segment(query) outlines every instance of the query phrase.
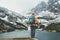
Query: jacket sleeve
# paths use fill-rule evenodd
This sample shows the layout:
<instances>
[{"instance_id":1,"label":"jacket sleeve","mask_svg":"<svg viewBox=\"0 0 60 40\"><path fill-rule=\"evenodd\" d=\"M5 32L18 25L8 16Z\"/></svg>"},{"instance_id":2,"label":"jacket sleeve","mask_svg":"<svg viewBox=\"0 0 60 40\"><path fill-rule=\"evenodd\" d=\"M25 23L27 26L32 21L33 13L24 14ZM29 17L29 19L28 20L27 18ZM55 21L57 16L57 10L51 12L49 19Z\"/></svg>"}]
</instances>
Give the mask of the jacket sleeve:
<instances>
[{"instance_id":1,"label":"jacket sleeve","mask_svg":"<svg viewBox=\"0 0 60 40\"><path fill-rule=\"evenodd\" d=\"M40 19L39 21L37 17L35 17L35 22L40 23Z\"/></svg>"},{"instance_id":2,"label":"jacket sleeve","mask_svg":"<svg viewBox=\"0 0 60 40\"><path fill-rule=\"evenodd\" d=\"M29 22L29 18L25 21L28 22Z\"/></svg>"}]
</instances>

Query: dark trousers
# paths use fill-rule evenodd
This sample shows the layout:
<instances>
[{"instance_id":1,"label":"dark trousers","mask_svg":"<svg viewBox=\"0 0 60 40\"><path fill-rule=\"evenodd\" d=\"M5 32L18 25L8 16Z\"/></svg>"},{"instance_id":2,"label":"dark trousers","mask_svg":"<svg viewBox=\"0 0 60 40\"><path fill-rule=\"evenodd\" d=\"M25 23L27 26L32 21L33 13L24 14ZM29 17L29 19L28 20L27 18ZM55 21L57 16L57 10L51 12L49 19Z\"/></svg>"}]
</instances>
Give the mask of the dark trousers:
<instances>
[{"instance_id":1,"label":"dark trousers","mask_svg":"<svg viewBox=\"0 0 60 40\"><path fill-rule=\"evenodd\" d=\"M35 27L31 27L31 37L34 38L35 36Z\"/></svg>"}]
</instances>

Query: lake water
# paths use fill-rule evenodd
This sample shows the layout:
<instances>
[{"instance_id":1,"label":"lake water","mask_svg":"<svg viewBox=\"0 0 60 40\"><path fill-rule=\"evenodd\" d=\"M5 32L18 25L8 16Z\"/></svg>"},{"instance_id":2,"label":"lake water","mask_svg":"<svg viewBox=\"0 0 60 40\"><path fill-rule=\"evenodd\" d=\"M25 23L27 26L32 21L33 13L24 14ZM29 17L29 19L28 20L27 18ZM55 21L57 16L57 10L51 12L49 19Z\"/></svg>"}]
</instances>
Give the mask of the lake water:
<instances>
[{"instance_id":1,"label":"lake water","mask_svg":"<svg viewBox=\"0 0 60 40\"><path fill-rule=\"evenodd\" d=\"M54 33L56 32L49 32L37 30L36 33L36 38L39 40L60 40L60 33L58 32ZM30 31L28 31L22 30L24 31L20 30L22 31L16 31L4 33L0 33L0 38L13 38L26 37L30 37Z\"/></svg>"}]
</instances>

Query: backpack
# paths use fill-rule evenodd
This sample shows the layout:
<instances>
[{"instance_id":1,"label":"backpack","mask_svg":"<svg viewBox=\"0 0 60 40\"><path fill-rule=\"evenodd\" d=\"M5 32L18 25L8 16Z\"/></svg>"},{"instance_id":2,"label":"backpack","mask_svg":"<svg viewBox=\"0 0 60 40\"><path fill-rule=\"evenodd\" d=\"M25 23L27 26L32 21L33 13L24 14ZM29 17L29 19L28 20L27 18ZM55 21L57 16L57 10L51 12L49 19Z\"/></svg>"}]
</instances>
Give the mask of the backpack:
<instances>
[{"instance_id":1,"label":"backpack","mask_svg":"<svg viewBox=\"0 0 60 40\"><path fill-rule=\"evenodd\" d=\"M29 23L31 24L35 24L35 17L31 16L29 19Z\"/></svg>"}]
</instances>

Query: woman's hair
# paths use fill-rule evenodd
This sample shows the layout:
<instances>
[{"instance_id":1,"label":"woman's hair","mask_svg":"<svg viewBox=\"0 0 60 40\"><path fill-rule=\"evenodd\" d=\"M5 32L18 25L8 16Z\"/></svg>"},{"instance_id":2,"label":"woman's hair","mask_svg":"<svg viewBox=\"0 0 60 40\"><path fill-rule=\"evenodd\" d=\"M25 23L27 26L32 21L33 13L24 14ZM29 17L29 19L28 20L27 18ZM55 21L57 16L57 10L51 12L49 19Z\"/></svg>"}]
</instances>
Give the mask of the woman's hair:
<instances>
[{"instance_id":1,"label":"woman's hair","mask_svg":"<svg viewBox=\"0 0 60 40\"><path fill-rule=\"evenodd\" d=\"M35 15L33 12L32 15Z\"/></svg>"}]
</instances>

